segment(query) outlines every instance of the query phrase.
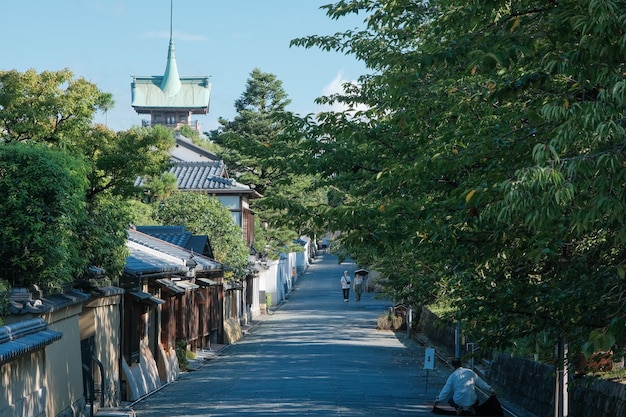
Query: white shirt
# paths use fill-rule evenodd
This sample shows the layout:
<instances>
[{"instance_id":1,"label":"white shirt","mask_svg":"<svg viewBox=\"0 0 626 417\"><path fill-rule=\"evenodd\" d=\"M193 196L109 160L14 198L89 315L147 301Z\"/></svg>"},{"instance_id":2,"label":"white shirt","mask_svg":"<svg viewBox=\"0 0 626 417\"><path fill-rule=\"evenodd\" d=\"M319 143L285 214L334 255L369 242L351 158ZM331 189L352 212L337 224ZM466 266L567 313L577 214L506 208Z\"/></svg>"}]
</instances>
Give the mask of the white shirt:
<instances>
[{"instance_id":1,"label":"white shirt","mask_svg":"<svg viewBox=\"0 0 626 417\"><path fill-rule=\"evenodd\" d=\"M447 400L452 393L452 398L457 405L464 407L468 407L474 404L477 400L477 395L475 389L475 385L488 392L492 392L494 390L471 369L460 367L455 370L448 378L446 383L435 401L442 401Z\"/></svg>"},{"instance_id":2,"label":"white shirt","mask_svg":"<svg viewBox=\"0 0 626 417\"><path fill-rule=\"evenodd\" d=\"M342 289L347 289L351 288L351 279L349 275L345 275L347 276L342 276L340 281Z\"/></svg>"}]
</instances>

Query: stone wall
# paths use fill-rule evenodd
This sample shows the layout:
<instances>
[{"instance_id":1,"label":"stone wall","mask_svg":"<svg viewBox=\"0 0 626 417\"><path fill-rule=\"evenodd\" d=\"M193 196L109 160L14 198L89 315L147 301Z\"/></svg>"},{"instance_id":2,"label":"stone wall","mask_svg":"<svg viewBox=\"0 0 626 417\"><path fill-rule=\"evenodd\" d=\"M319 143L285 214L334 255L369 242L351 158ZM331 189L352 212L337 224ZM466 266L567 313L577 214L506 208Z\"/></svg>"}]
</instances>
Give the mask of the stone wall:
<instances>
[{"instance_id":1,"label":"stone wall","mask_svg":"<svg viewBox=\"0 0 626 417\"><path fill-rule=\"evenodd\" d=\"M607 380L601 380L590 377L586 377L571 383L570 389L570 401L569 412L570 417L613 417L626 415L626 384Z\"/></svg>"},{"instance_id":2,"label":"stone wall","mask_svg":"<svg viewBox=\"0 0 626 417\"><path fill-rule=\"evenodd\" d=\"M486 375L489 382L499 394L528 411L539 417L553 417L553 401L555 382L555 370L553 366L529 360L518 358L512 358L507 355L500 354L495 357Z\"/></svg>"},{"instance_id":3,"label":"stone wall","mask_svg":"<svg viewBox=\"0 0 626 417\"><path fill-rule=\"evenodd\" d=\"M553 417L553 401L555 381L555 367L530 360L510 357L506 355L498 355L492 363L488 375L488 380L503 396L539 417ZM569 384L569 410L568 417L607 417L626 416L626 384L607 380L598 379L591 376L587 376L580 379L571 380Z\"/></svg>"}]
</instances>

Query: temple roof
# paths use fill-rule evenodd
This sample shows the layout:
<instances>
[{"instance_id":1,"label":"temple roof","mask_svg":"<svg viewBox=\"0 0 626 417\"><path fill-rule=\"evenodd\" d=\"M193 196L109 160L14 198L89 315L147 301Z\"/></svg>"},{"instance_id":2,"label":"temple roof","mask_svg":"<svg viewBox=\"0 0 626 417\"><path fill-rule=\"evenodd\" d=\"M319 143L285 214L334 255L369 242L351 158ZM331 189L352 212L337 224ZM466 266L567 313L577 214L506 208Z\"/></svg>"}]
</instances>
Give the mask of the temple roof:
<instances>
[{"instance_id":1,"label":"temple roof","mask_svg":"<svg viewBox=\"0 0 626 417\"><path fill-rule=\"evenodd\" d=\"M167 62L164 74L160 76L134 76L131 85L131 104L138 114L147 113L157 109L190 111L195 114L208 114L211 88L208 76L191 76L181 77L178 71L172 34L172 18L170 24L170 37Z\"/></svg>"},{"instance_id":2,"label":"temple roof","mask_svg":"<svg viewBox=\"0 0 626 417\"><path fill-rule=\"evenodd\" d=\"M132 107L139 113L146 112L157 109L174 109L189 110L196 114L208 114L210 97L210 86L209 77L179 77L180 88L176 94L168 96L175 88L169 86L174 84L171 80L169 81L163 76L134 76L131 85ZM162 90L162 86L166 87L166 91ZM169 78L174 77L170 75Z\"/></svg>"},{"instance_id":3,"label":"temple roof","mask_svg":"<svg viewBox=\"0 0 626 417\"><path fill-rule=\"evenodd\" d=\"M182 85L176 63L173 40L170 39L168 54L168 58L164 75L161 82L160 88L166 98L175 97L180 92Z\"/></svg>"},{"instance_id":4,"label":"temple roof","mask_svg":"<svg viewBox=\"0 0 626 417\"><path fill-rule=\"evenodd\" d=\"M239 195L248 195L249 198L259 198L263 196L249 186L238 182L232 178L228 178L225 173L226 168L223 161L208 161L204 162L174 162L168 172L172 174L177 178L177 186L180 191L200 191L212 193L218 195L232 194Z\"/></svg>"}]
</instances>

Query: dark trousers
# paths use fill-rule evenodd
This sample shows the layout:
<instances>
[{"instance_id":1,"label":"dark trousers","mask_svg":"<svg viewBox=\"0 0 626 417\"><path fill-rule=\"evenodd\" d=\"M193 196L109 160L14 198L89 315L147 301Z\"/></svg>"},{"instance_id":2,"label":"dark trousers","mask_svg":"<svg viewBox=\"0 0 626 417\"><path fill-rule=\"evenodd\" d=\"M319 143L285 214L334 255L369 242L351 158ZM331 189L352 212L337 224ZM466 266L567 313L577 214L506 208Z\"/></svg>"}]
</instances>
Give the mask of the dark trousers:
<instances>
[{"instance_id":1,"label":"dark trousers","mask_svg":"<svg viewBox=\"0 0 626 417\"><path fill-rule=\"evenodd\" d=\"M344 300L350 299L349 298L349 293L350 289L348 288L344 289L342 289L343 295Z\"/></svg>"},{"instance_id":2,"label":"dark trousers","mask_svg":"<svg viewBox=\"0 0 626 417\"><path fill-rule=\"evenodd\" d=\"M457 404L456 404L452 398L451 397L448 402L452 407L456 409L462 407ZM478 408L479 404L479 400L477 400L471 407L476 410Z\"/></svg>"},{"instance_id":3,"label":"dark trousers","mask_svg":"<svg viewBox=\"0 0 626 417\"><path fill-rule=\"evenodd\" d=\"M362 292L362 284L355 284L355 291L356 301L360 301Z\"/></svg>"}]
</instances>

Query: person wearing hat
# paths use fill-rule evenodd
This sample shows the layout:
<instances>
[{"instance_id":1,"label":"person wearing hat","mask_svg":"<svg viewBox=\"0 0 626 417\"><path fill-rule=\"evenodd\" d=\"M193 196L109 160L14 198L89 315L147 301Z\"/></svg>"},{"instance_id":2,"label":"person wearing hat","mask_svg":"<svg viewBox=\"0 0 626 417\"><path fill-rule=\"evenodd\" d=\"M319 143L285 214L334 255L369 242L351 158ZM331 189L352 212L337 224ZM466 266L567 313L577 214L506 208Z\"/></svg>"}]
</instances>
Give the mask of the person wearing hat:
<instances>
[{"instance_id":1,"label":"person wearing hat","mask_svg":"<svg viewBox=\"0 0 626 417\"><path fill-rule=\"evenodd\" d=\"M475 416L479 403L476 391L476 386L490 393L491 397L495 395L494 389L475 373L473 370L463 367L460 359L456 358L450 362L455 369L453 373L449 376L444 386L435 400L435 406L441 401L446 400L456 410L456 414L459 415L465 411Z\"/></svg>"}]
</instances>

